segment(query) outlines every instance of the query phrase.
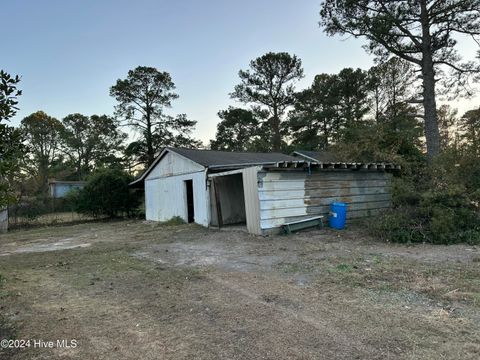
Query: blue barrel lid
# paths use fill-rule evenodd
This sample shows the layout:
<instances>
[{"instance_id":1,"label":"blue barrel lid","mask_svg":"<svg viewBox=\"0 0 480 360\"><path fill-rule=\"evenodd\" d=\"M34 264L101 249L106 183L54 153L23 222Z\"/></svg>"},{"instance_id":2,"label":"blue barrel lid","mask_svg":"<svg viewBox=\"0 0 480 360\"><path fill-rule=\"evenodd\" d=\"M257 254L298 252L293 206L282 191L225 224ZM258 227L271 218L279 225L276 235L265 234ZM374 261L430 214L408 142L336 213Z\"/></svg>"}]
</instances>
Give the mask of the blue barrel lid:
<instances>
[{"instance_id":1,"label":"blue barrel lid","mask_svg":"<svg viewBox=\"0 0 480 360\"><path fill-rule=\"evenodd\" d=\"M339 202L334 202L330 204L334 206L347 207L348 205L347 203Z\"/></svg>"}]
</instances>

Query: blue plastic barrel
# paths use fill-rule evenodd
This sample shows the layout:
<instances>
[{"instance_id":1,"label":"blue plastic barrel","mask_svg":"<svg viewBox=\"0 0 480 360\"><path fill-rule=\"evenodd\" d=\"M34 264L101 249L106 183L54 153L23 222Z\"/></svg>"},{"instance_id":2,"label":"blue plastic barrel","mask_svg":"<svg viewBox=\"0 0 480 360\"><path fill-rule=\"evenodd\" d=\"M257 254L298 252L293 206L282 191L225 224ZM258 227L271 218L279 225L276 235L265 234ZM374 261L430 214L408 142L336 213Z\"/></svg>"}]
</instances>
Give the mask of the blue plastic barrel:
<instances>
[{"instance_id":1,"label":"blue plastic barrel","mask_svg":"<svg viewBox=\"0 0 480 360\"><path fill-rule=\"evenodd\" d=\"M345 226L346 220L346 216L348 204L340 202L334 202L330 205L330 209L329 224L331 228L342 230Z\"/></svg>"}]
</instances>

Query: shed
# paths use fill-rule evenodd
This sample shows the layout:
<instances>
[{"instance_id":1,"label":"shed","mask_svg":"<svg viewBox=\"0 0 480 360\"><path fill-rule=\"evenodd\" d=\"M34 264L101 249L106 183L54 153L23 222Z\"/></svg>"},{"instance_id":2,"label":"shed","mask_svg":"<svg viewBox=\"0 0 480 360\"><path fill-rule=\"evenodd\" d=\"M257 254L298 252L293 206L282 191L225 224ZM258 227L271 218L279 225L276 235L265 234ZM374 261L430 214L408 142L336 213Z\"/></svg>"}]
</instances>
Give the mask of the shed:
<instances>
[{"instance_id":1,"label":"shed","mask_svg":"<svg viewBox=\"0 0 480 360\"><path fill-rule=\"evenodd\" d=\"M81 189L85 186L86 182L84 181L67 181L51 179L49 181L49 193L52 198L61 198L65 197L67 193L73 190Z\"/></svg>"},{"instance_id":2,"label":"shed","mask_svg":"<svg viewBox=\"0 0 480 360\"><path fill-rule=\"evenodd\" d=\"M245 224L250 233L263 234L278 230L284 223L319 215L328 214L330 202L343 201L350 203L349 218L373 215L378 210L390 207L389 182L392 170L397 168L392 164L319 162L277 153L249 153L170 148L165 148L146 171L130 185L137 186L144 184L146 220L165 221L177 216L188 222L194 222L207 227L220 227L236 224Z\"/></svg>"}]
</instances>

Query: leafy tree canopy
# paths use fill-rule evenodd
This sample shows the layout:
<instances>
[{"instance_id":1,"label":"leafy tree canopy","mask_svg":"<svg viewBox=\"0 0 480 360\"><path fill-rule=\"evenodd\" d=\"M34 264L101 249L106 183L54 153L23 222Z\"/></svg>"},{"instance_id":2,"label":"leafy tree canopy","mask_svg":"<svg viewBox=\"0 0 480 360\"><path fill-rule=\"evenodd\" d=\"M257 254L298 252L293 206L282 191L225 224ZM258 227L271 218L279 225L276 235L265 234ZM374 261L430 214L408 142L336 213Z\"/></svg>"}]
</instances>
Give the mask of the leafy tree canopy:
<instances>
[{"instance_id":1,"label":"leafy tree canopy","mask_svg":"<svg viewBox=\"0 0 480 360\"><path fill-rule=\"evenodd\" d=\"M78 113L74 113L66 116L62 121L63 125L63 129L61 133L62 141L62 150L68 161L73 168L77 178L82 179L90 173L95 168L100 168L106 165L113 165L120 161L120 152L123 148L122 144L127 135L119 130L118 122L114 119L105 115L93 115L89 117Z\"/></svg>"}]
</instances>

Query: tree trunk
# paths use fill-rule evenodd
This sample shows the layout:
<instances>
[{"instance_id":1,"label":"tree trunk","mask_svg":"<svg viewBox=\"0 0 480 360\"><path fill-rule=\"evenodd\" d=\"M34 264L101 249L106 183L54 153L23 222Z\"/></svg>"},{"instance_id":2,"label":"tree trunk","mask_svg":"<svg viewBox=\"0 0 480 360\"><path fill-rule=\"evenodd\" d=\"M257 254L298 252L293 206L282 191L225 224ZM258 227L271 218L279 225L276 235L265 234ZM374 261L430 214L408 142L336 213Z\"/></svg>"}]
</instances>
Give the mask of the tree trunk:
<instances>
[{"instance_id":1,"label":"tree trunk","mask_svg":"<svg viewBox=\"0 0 480 360\"><path fill-rule=\"evenodd\" d=\"M421 8L422 30L422 43L423 47L422 52L422 65L423 87L424 126L424 130L427 148L427 156L431 159L440 153L440 137L437 114L435 94L435 74L431 46L431 41L429 20L425 1L421 1Z\"/></svg>"},{"instance_id":2,"label":"tree trunk","mask_svg":"<svg viewBox=\"0 0 480 360\"><path fill-rule=\"evenodd\" d=\"M278 109L275 107L273 108L272 127L273 132L272 143L272 150L275 152L279 152L281 149L281 144L280 125L280 121L278 113Z\"/></svg>"},{"instance_id":3,"label":"tree trunk","mask_svg":"<svg viewBox=\"0 0 480 360\"><path fill-rule=\"evenodd\" d=\"M147 159L148 163L147 166L150 166L154 161L155 154L154 153L152 141L152 131L151 126L150 115L151 114L147 113L146 118L147 124L146 135L147 155Z\"/></svg>"},{"instance_id":4,"label":"tree trunk","mask_svg":"<svg viewBox=\"0 0 480 360\"><path fill-rule=\"evenodd\" d=\"M435 83L433 65L430 53L429 56L424 57L424 65L422 70L423 76L423 93L424 119L425 127L424 127L427 149L427 154L429 158L433 158L440 153L440 135L439 131L437 113L435 95Z\"/></svg>"}]
</instances>

